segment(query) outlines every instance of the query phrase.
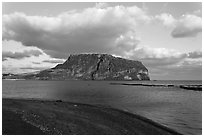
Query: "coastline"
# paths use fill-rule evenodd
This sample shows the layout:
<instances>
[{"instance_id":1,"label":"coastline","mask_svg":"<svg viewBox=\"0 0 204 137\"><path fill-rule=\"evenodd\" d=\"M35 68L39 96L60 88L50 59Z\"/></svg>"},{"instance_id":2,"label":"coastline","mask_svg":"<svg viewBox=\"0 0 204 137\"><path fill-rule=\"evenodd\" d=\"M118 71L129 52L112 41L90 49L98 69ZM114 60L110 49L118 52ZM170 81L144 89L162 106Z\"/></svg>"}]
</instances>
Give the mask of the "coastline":
<instances>
[{"instance_id":1,"label":"coastline","mask_svg":"<svg viewBox=\"0 0 204 137\"><path fill-rule=\"evenodd\" d=\"M110 83L110 85L118 85L133 86L138 86L153 87L165 87L167 88L172 87L179 88L187 90L202 91L202 84L198 85L186 85L178 84L180 85L174 84L150 84L136 83L112 83L114 82Z\"/></svg>"},{"instance_id":2,"label":"coastline","mask_svg":"<svg viewBox=\"0 0 204 137\"><path fill-rule=\"evenodd\" d=\"M56 135L60 134L67 135L115 135L138 135L136 134L145 135L176 135L181 134L173 130L159 124L151 120L144 117L120 110L101 106L96 106L85 104L66 102L59 100L19 99L15 99L3 98L2 101L2 133L3 135L10 134L8 135L17 134L47 134Z\"/></svg>"}]
</instances>

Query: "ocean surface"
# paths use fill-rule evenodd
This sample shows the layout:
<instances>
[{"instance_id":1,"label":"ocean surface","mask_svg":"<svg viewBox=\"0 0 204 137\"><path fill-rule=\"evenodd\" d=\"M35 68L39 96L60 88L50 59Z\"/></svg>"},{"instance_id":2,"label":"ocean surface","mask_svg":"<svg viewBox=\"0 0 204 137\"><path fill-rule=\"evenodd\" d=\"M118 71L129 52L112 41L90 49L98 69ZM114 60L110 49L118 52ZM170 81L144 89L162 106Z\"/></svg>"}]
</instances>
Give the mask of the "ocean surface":
<instances>
[{"instance_id":1,"label":"ocean surface","mask_svg":"<svg viewBox=\"0 0 204 137\"><path fill-rule=\"evenodd\" d=\"M89 104L100 105L117 108L126 111L144 116L152 120L177 131L183 134L202 134L202 91L197 91L181 89L177 87L148 87L142 86L120 85L115 85L110 83L127 83L162 84L185 85L201 85L203 81L35 81L13 80L2 80L2 98L28 98L47 99L51 100L60 99L65 101L83 103Z\"/></svg>"}]
</instances>

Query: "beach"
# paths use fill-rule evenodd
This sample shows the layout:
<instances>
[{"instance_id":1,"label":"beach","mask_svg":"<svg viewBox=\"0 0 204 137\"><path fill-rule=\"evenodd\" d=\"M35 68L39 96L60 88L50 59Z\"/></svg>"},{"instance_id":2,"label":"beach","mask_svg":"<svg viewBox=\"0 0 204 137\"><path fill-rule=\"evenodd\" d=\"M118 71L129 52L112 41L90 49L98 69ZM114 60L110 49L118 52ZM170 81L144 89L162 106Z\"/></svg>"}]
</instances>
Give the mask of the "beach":
<instances>
[{"instance_id":1,"label":"beach","mask_svg":"<svg viewBox=\"0 0 204 137\"><path fill-rule=\"evenodd\" d=\"M14 134L19 135L32 134L37 135L41 134L50 135L107 135L176 135L180 133L159 124L147 118L117 109L96 105L81 104L81 103L66 102L61 100L53 100L31 99L14 99L2 98L2 131L3 135L12 135Z\"/></svg>"}]
</instances>

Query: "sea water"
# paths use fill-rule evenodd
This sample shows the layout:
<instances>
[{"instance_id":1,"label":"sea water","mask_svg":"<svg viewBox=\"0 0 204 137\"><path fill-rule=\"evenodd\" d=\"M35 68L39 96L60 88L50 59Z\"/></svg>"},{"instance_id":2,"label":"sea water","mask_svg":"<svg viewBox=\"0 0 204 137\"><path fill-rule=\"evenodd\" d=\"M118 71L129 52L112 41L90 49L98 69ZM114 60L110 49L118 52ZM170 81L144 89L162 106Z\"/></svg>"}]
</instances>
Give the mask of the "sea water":
<instances>
[{"instance_id":1,"label":"sea water","mask_svg":"<svg viewBox=\"0 0 204 137\"><path fill-rule=\"evenodd\" d=\"M141 115L161 124L177 131L183 134L202 134L202 92L198 91L189 90L181 89L177 87L148 87L142 86L120 85L119 84L115 85L110 83L127 83L162 84L185 85L200 85L203 83L200 81L127 81L83 81L31 81L17 80L13 81L9 80L2 80L2 98L28 98L47 99L51 100L60 99L65 101L83 103L97 105L101 105L109 107L117 108L132 113Z\"/></svg>"}]
</instances>

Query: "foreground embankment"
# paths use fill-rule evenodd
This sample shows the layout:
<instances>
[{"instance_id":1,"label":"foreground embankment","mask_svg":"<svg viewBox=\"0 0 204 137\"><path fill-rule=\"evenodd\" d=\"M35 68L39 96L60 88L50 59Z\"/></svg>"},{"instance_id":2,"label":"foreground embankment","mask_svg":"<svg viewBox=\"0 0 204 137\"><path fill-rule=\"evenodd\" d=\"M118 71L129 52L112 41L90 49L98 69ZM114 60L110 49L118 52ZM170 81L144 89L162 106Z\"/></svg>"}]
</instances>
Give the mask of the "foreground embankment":
<instances>
[{"instance_id":1,"label":"foreground embankment","mask_svg":"<svg viewBox=\"0 0 204 137\"><path fill-rule=\"evenodd\" d=\"M60 100L54 101L37 100L27 99L3 99L2 102L2 115L3 113L2 122L3 125L2 130L3 134L52 134L62 134L66 135L71 134L82 134L80 135L89 134L104 134L102 135L111 134L119 135L128 134L143 134L147 135L152 134L161 134L165 135L172 134L180 134L175 131L160 125L150 120L143 117L119 110L111 108L107 108L100 106L95 106L83 104L76 103L64 102Z\"/></svg>"}]
</instances>

